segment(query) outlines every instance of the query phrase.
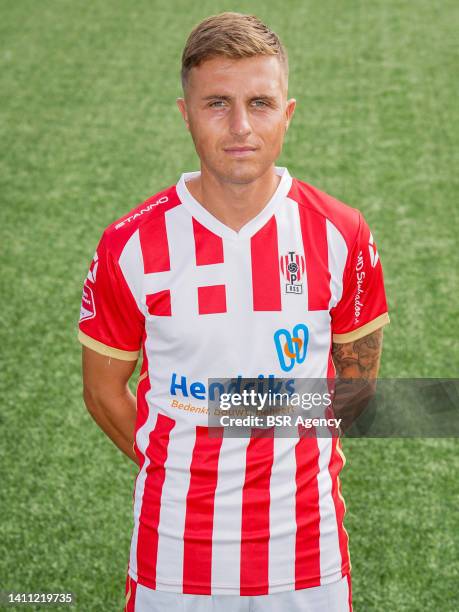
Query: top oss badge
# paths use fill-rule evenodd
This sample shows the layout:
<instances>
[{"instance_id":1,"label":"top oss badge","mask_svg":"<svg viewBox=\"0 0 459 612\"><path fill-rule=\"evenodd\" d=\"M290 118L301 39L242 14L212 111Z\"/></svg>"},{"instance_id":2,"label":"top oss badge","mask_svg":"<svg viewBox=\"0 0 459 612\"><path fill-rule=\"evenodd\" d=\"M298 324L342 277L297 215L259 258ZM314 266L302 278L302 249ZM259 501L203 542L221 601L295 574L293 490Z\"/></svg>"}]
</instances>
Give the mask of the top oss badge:
<instances>
[{"instance_id":1,"label":"top oss badge","mask_svg":"<svg viewBox=\"0 0 459 612\"><path fill-rule=\"evenodd\" d=\"M303 256L295 253L294 251L290 251L288 254L280 257L280 266L282 274L287 281L285 288L286 293L302 294L303 289L303 284L302 280L305 272L305 261Z\"/></svg>"}]
</instances>

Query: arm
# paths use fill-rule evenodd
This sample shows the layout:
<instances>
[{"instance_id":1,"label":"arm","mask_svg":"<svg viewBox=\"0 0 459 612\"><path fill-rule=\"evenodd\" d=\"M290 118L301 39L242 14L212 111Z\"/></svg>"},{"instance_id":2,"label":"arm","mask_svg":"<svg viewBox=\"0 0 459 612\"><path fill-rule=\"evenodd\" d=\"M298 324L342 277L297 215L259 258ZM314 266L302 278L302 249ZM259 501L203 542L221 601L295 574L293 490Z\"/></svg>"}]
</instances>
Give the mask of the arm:
<instances>
[{"instance_id":1,"label":"arm","mask_svg":"<svg viewBox=\"0 0 459 612\"><path fill-rule=\"evenodd\" d=\"M364 409L376 391L376 385L382 351L383 329L379 328L368 335L348 343L332 343L332 357L336 370L338 379L336 385L333 407L337 417L343 419L342 430L347 430Z\"/></svg>"},{"instance_id":2,"label":"arm","mask_svg":"<svg viewBox=\"0 0 459 612\"><path fill-rule=\"evenodd\" d=\"M127 361L105 356L83 345L82 349L83 397L88 411L99 426L121 451L138 464L138 459L133 448L136 414L136 401L127 384L136 366L136 361Z\"/></svg>"}]
</instances>

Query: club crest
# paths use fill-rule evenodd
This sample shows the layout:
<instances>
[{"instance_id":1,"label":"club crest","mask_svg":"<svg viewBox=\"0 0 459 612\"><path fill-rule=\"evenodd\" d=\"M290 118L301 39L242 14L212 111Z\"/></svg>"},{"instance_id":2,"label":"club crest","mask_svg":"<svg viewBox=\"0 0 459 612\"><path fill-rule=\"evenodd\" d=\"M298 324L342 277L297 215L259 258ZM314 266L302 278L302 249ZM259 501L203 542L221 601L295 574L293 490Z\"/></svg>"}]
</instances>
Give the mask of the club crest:
<instances>
[{"instance_id":1,"label":"club crest","mask_svg":"<svg viewBox=\"0 0 459 612\"><path fill-rule=\"evenodd\" d=\"M294 252L296 251L291 251L287 254L280 257L280 268L283 276L286 280L285 291L286 293L301 294L303 291L303 280L305 269L305 263L304 256Z\"/></svg>"}]
</instances>

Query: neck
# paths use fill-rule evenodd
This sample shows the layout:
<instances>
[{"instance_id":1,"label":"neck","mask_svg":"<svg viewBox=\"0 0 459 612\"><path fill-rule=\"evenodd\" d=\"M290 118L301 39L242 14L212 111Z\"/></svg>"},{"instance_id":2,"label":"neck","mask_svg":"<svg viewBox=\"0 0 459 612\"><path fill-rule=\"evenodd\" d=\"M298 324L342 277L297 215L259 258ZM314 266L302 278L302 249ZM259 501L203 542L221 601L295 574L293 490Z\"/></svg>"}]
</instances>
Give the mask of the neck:
<instances>
[{"instance_id":1,"label":"neck","mask_svg":"<svg viewBox=\"0 0 459 612\"><path fill-rule=\"evenodd\" d=\"M251 182L243 184L224 182L201 165L201 172L200 176L187 181L186 185L192 196L217 219L235 231L238 231L264 208L278 187L281 177L276 174L274 165L270 167L268 171Z\"/></svg>"}]
</instances>

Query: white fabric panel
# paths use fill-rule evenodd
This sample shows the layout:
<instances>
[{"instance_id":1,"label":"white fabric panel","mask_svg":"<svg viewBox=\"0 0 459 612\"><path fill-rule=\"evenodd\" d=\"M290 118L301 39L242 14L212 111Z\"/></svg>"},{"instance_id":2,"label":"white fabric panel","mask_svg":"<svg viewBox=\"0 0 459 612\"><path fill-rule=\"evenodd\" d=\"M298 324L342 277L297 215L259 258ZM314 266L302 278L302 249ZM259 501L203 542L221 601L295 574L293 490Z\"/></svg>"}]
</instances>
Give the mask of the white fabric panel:
<instances>
[{"instance_id":1,"label":"white fabric panel","mask_svg":"<svg viewBox=\"0 0 459 612\"><path fill-rule=\"evenodd\" d=\"M226 286L227 313L233 322L237 319L243 320L245 313L253 311L252 275L251 270L251 251L250 240L245 240L237 242L228 240L224 240L223 245L224 251L225 271L224 282Z\"/></svg>"},{"instance_id":2,"label":"white fabric panel","mask_svg":"<svg viewBox=\"0 0 459 612\"><path fill-rule=\"evenodd\" d=\"M197 595L163 592L150 589L141 585L137 585L135 605L135 612L285 612L350 612L348 601L349 596L347 579L344 577L328 585L253 597L242 597L238 595L218 595L211 597Z\"/></svg>"},{"instance_id":3,"label":"white fabric panel","mask_svg":"<svg viewBox=\"0 0 459 612\"><path fill-rule=\"evenodd\" d=\"M319 496L320 522L320 554L321 584L325 584L336 579L337 568L341 568L341 556L339 544L337 521L336 512L331 492L332 490L332 482L328 467L330 462L333 440L333 438L317 438L319 453L319 473L317 478L318 482Z\"/></svg>"},{"instance_id":4,"label":"white fabric panel","mask_svg":"<svg viewBox=\"0 0 459 612\"><path fill-rule=\"evenodd\" d=\"M242 493L245 480L246 463L245 458L249 438L233 438L223 437L219 458L217 487L215 492L212 558L212 593L224 593L231 594L240 584L241 529L242 521Z\"/></svg>"},{"instance_id":5,"label":"white fabric panel","mask_svg":"<svg viewBox=\"0 0 459 612\"><path fill-rule=\"evenodd\" d=\"M137 580L137 546L139 526L139 521L147 473L147 469L150 463L150 459L146 455L146 450L148 445L150 432L155 428L157 417L157 412L150 410L148 416L143 426L136 431L136 445L145 457L144 463L136 479L134 501L134 524L130 552L130 560L129 565L131 573L135 574L134 580Z\"/></svg>"},{"instance_id":6,"label":"white fabric panel","mask_svg":"<svg viewBox=\"0 0 459 612\"><path fill-rule=\"evenodd\" d=\"M270 487L271 498L270 503L270 530L269 553L269 593L273 592L277 586L295 584L295 573L296 509L295 499L296 493L296 483L295 478L296 470L295 445L299 440L295 438L286 438L274 437L274 458L272 468Z\"/></svg>"},{"instance_id":7,"label":"white fabric panel","mask_svg":"<svg viewBox=\"0 0 459 612\"><path fill-rule=\"evenodd\" d=\"M145 310L143 284L144 276L143 271L144 267L140 241L139 230L136 230L129 239L124 247L119 260L120 267L127 284L135 300L140 311L145 315Z\"/></svg>"},{"instance_id":8,"label":"white fabric panel","mask_svg":"<svg viewBox=\"0 0 459 612\"><path fill-rule=\"evenodd\" d=\"M330 274L330 284L331 296L329 304L329 309L333 308L341 299L343 290L343 274L346 262L348 251L345 240L342 235L335 226L327 218L326 225L328 248L328 262Z\"/></svg>"},{"instance_id":9,"label":"white fabric panel","mask_svg":"<svg viewBox=\"0 0 459 612\"><path fill-rule=\"evenodd\" d=\"M282 206L279 206L276 216L278 235L278 241L279 257L287 255L291 250L305 258L304 247L302 239L301 227L298 207L298 203L287 197ZM282 310L287 313L292 309L296 309L300 308L306 313L308 305L308 297L307 272L305 267L304 273L301 278L302 290L302 294L287 293L286 290L287 281L280 271Z\"/></svg>"},{"instance_id":10,"label":"white fabric panel","mask_svg":"<svg viewBox=\"0 0 459 612\"><path fill-rule=\"evenodd\" d=\"M170 434L167 459L165 465L165 479L162 491L160 518L158 528L158 547L156 580L157 588L164 590L177 591L177 585L182 589L184 545L183 537L184 533L186 510L186 501L190 480L190 469L196 434L195 427L193 432L181 422L177 422Z\"/></svg>"}]
</instances>

